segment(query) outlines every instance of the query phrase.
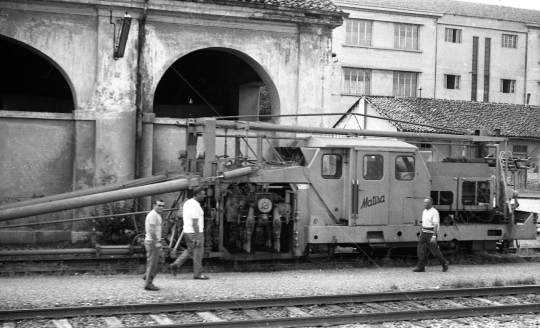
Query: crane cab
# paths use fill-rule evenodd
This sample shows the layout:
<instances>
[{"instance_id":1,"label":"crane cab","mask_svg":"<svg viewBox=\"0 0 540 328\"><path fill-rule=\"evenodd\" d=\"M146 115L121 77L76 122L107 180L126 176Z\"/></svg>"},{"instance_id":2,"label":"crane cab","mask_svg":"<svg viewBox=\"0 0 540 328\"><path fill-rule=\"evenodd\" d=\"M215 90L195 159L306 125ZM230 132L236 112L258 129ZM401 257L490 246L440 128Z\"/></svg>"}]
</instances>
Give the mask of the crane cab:
<instances>
[{"instance_id":1,"label":"crane cab","mask_svg":"<svg viewBox=\"0 0 540 328\"><path fill-rule=\"evenodd\" d=\"M395 242L411 240L415 237L413 231L406 233L404 228L419 224L422 210L422 200L430 194L430 176L426 166L416 146L397 140L376 139L322 138L312 136L301 150L306 156L306 170L311 189L305 206L300 212L308 230L306 243L367 244L382 244L391 239ZM399 232L391 227L399 227Z\"/></svg>"}]
</instances>

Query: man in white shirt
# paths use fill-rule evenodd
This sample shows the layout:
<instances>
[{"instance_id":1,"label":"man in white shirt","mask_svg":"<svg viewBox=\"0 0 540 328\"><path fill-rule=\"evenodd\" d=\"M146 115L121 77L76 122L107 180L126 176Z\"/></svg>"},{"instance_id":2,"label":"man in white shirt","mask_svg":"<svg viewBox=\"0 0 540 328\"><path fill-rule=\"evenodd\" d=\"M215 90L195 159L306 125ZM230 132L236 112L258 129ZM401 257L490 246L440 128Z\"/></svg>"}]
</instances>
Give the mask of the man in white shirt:
<instances>
[{"instance_id":1,"label":"man in white shirt","mask_svg":"<svg viewBox=\"0 0 540 328\"><path fill-rule=\"evenodd\" d=\"M155 200L153 210L148 213L145 220L145 230L146 234L144 243L145 245L147 261L147 268L145 278L144 276L145 281L144 290L156 291L160 289L153 284L153 280L158 271L158 264L161 257L162 259L161 238L162 221L161 212L163 211L165 204L163 200Z\"/></svg>"},{"instance_id":2,"label":"man in white shirt","mask_svg":"<svg viewBox=\"0 0 540 328\"><path fill-rule=\"evenodd\" d=\"M205 192L202 188L193 189L193 197L184 203L183 208L183 232L185 239L186 237L187 248L170 266L173 276L176 276L178 270L185 262L189 258L193 258L194 279L209 279L209 277L203 274L202 264L202 260L204 249L204 213L200 204L202 203L205 197Z\"/></svg>"},{"instance_id":3,"label":"man in white shirt","mask_svg":"<svg viewBox=\"0 0 540 328\"><path fill-rule=\"evenodd\" d=\"M427 261L427 250L429 249L432 254L436 257L443 267L442 271L446 272L448 269L449 262L445 260L439 249L437 243L437 239L440 223L440 219L438 211L432 207L433 200L430 196L424 200L424 209L422 217L422 231L419 238L417 250L418 260L419 261L417 265L413 270L415 272L425 272L425 268Z\"/></svg>"}]
</instances>

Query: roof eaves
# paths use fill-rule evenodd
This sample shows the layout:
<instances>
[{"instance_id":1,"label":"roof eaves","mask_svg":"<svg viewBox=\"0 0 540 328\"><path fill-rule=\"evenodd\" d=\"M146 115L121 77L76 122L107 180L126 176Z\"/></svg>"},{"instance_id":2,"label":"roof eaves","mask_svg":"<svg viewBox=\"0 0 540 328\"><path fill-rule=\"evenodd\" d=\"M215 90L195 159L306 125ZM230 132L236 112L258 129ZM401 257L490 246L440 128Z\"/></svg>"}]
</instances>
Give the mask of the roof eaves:
<instances>
[{"instance_id":1,"label":"roof eaves","mask_svg":"<svg viewBox=\"0 0 540 328\"><path fill-rule=\"evenodd\" d=\"M343 17L348 15L348 13L344 13L340 7L335 5L331 1L333 9L319 9L309 8L298 6L286 6L282 4L278 3L278 4L266 2L251 1L247 0L183 0L185 1L201 3L206 3L218 5L232 6L254 8L283 11L301 13L307 13L323 15L330 16L336 16Z\"/></svg>"},{"instance_id":2,"label":"roof eaves","mask_svg":"<svg viewBox=\"0 0 540 328\"><path fill-rule=\"evenodd\" d=\"M360 5L356 5L352 2L340 1L334 1L342 8L347 8L351 9L367 11L379 13L386 13L390 12L394 13L403 14L410 16L421 16L439 18L444 16L444 14L432 11L413 10L404 8L392 8L373 6Z\"/></svg>"}]
</instances>

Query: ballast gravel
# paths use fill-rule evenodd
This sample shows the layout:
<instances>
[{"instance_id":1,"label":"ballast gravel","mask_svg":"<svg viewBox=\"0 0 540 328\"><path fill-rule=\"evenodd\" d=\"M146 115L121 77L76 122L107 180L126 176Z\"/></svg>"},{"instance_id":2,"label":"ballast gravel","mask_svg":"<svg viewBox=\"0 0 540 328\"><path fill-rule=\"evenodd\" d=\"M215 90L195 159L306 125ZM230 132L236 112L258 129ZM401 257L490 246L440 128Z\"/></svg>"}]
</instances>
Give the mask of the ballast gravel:
<instances>
[{"instance_id":1,"label":"ballast gravel","mask_svg":"<svg viewBox=\"0 0 540 328\"><path fill-rule=\"evenodd\" d=\"M425 273L413 273L410 268L354 268L269 272L242 272L212 273L209 280L192 280L192 273L182 273L175 277L167 273L159 274L154 282L161 290L156 292L143 290L142 275L93 275L89 274L68 276L0 276L0 309L103 305L163 302L186 302L193 301L324 295L403 291L455 288L461 285L472 286L515 285L519 280L540 283L540 262L516 263L473 265L451 265L448 272L442 273L440 266L430 266ZM423 320L417 323L383 323L381 327L524 327L540 325L540 315L517 315L494 318L465 318L457 320ZM103 327L103 318L90 317L74 321L74 327ZM125 325L145 324L152 320L150 316L131 315L119 317ZM344 308L356 313L378 312L369 306L354 304L340 304ZM293 316L290 312L285 312L281 309L268 308L260 313L270 318L275 317ZM198 318L187 318L185 313L168 313L168 317L177 323L192 322ZM219 314L225 319L237 319L244 314L234 311L226 310ZM329 309L313 306L302 309L313 315L324 314ZM426 302L416 301L430 309L442 306L436 302ZM38 327L22 321L17 323L17 327ZM342 328L370 327L368 325L343 325ZM539 296L529 294L530 302L539 302ZM489 300L510 303L507 298L495 298ZM473 302L475 306L487 306L471 299L463 302ZM52 327L50 321L44 320L41 327ZM395 306L389 302L388 307Z\"/></svg>"},{"instance_id":2,"label":"ballast gravel","mask_svg":"<svg viewBox=\"0 0 540 328\"><path fill-rule=\"evenodd\" d=\"M194 280L191 273L183 273L175 277L167 273L159 274L153 282L162 289L156 292L143 290L142 275L93 275L89 274L68 276L0 276L0 309L100 305L161 302L176 302L300 296L346 294L392 291L404 291L455 288L461 284L468 285L491 286L495 283L513 284L520 280L528 280L540 283L540 262L479 265L451 265L448 272L443 273L439 266L428 267L425 273L413 273L410 268L358 268L244 273L240 272L212 273L209 280Z\"/></svg>"}]
</instances>

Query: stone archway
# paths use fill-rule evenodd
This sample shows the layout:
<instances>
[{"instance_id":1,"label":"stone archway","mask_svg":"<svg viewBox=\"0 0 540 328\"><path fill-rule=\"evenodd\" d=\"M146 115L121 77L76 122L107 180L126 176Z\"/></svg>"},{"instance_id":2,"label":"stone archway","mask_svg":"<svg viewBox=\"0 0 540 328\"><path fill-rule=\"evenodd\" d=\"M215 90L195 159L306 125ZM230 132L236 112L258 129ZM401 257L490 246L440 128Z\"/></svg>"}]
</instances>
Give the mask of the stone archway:
<instances>
[{"instance_id":1,"label":"stone archway","mask_svg":"<svg viewBox=\"0 0 540 328\"><path fill-rule=\"evenodd\" d=\"M2 58L0 62L0 110L40 112L71 113L75 108L72 87L64 72L58 66L55 62L37 50L25 44L13 39L0 35L0 54Z\"/></svg>"},{"instance_id":2,"label":"stone archway","mask_svg":"<svg viewBox=\"0 0 540 328\"><path fill-rule=\"evenodd\" d=\"M279 98L276 87L263 67L249 56L236 50L224 48L206 48L194 51L179 58L169 67L159 82L154 95L153 110L156 117L186 118L249 115L257 115L261 112L279 114ZM257 117L244 118L250 120L257 120ZM261 97L268 99L261 102ZM264 107L269 105L272 110Z\"/></svg>"}]
</instances>

